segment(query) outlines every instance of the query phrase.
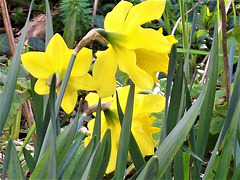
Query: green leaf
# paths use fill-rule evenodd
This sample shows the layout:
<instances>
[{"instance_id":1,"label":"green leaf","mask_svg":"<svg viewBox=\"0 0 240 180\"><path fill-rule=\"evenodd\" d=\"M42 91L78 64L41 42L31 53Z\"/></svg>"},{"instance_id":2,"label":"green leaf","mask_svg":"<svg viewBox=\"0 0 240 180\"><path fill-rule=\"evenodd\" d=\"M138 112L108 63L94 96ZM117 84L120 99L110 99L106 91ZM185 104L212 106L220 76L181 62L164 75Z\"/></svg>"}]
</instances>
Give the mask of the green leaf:
<instances>
[{"instance_id":1,"label":"green leaf","mask_svg":"<svg viewBox=\"0 0 240 180\"><path fill-rule=\"evenodd\" d=\"M70 160L68 165L67 165L65 170L63 176L65 179L70 179L73 172L82 155L83 151L84 153L85 148L83 144L78 148L77 149L76 153L73 157L71 161Z\"/></svg>"},{"instance_id":2,"label":"green leaf","mask_svg":"<svg viewBox=\"0 0 240 180\"><path fill-rule=\"evenodd\" d=\"M101 99L99 98L97 110L96 115L94 126L93 132L93 136L96 136L96 142L99 142L101 138Z\"/></svg>"},{"instance_id":3,"label":"green leaf","mask_svg":"<svg viewBox=\"0 0 240 180\"><path fill-rule=\"evenodd\" d=\"M72 168L74 165L73 166L74 162L78 162L78 161L81 156L82 151L83 153L84 148L81 148L80 146L82 143L82 141L85 136L85 133L84 135L81 131L76 135L77 137L74 142L71 146L64 160L58 169L57 176L57 178L60 178L64 173L64 177L69 180L71 173L69 173L70 170L68 169L72 169L72 172L74 169ZM76 163L75 164L76 166Z\"/></svg>"},{"instance_id":4,"label":"green leaf","mask_svg":"<svg viewBox=\"0 0 240 180\"><path fill-rule=\"evenodd\" d=\"M238 65L236 73L236 77L234 83L235 85L233 89L232 95L230 99L229 107L227 115L225 121L224 126L221 132L214 149L212 153L212 155L210 159L207 167L205 171L204 178L203 178L204 180L209 179L213 179L215 175L215 173L218 167L220 158L218 155L217 151L219 150L220 146L220 145L224 139L227 132L230 126L231 122L233 118L234 113L240 98L240 63L238 63ZM239 126L238 127L239 129Z\"/></svg>"},{"instance_id":5,"label":"green leaf","mask_svg":"<svg viewBox=\"0 0 240 180\"><path fill-rule=\"evenodd\" d=\"M17 153L16 148L11 138L10 139L8 145L6 154L4 163L4 167L2 175L2 179L5 179L6 173L5 175L7 166L9 166L8 179L25 179L25 176L24 176L22 167Z\"/></svg>"},{"instance_id":6,"label":"green leaf","mask_svg":"<svg viewBox=\"0 0 240 180\"><path fill-rule=\"evenodd\" d=\"M164 140L155 153L156 156L158 157L159 163L158 177L160 178L168 167L176 153L182 145L186 138L194 123L202 105L206 92L206 87L204 90L193 105L187 112L174 128L170 133ZM138 179L142 179L145 175L147 173L147 169L149 165L148 162L147 164L139 176Z\"/></svg>"},{"instance_id":7,"label":"green leaf","mask_svg":"<svg viewBox=\"0 0 240 180\"><path fill-rule=\"evenodd\" d=\"M27 164L29 168L30 172L34 172L33 171L35 167L36 163L34 159L30 153L26 148L23 148L23 153Z\"/></svg>"},{"instance_id":8,"label":"green leaf","mask_svg":"<svg viewBox=\"0 0 240 180\"><path fill-rule=\"evenodd\" d=\"M50 9L49 2L48 0L45 0L46 8L46 31L45 44L45 48L46 48L49 42L53 35L53 29L52 18Z\"/></svg>"},{"instance_id":9,"label":"green leaf","mask_svg":"<svg viewBox=\"0 0 240 180\"><path fill-rule=\"evenodd\" d=\"M143 157L136 141L131 131L130 140L129 149L130 155L133 160L135 166L137 170L141 169L145 164L145 161ZM120 122L121 126L122 124L122 123L124 115L121 108L118 95L118 93L116 90L117 109Z\"/></svg>"},{"instance_id":10,"label":"green leaf","mask_svg":"<svg viewBox=\"0 0 240 180\"><path fill-rule=\"evenodd\" d=\"M169 105L168 104L171 92L171 90L172 82L175 71L176 64L177 60L177 50L176 45L173 45L170 55L169 65L168 72L167 82L166 91L166 96L165 113L165 119L163 123L163 125L161 131L161 136L159 145L160 145L167 135L167 123L168 109Z\"/></svg>"},{"instance_id":11,"label":"green leaf","mask_svg":"<svg viewBox=\"0 0 240 180\"><path fill-rule=\"evenodd\" d=\"M20 64L21 58L20 58L23 48L26 35L30 17L32 8L33 6L34 0L32 0L31 3L26 23L25 24L24 29L17 47L13 57L12 60L11 66L10 66L6 83L3 90L2 97L0 104L0 131L1 133L3 129L10 110L11 105L15 89L17 79L20 67Z\"/></svg>"},{"instance_id":12,"label":"green leaf","mask_svg":"<svg viewBox=\"0 0 240 180\"><path fill-rule=\"evenodd\" d=\"M196 148L197 155L202 159L205 153L206 147L208 141L208 137L210 126L213 109L215 97L217 79L218 75L218 71L216 67L218 63L218 38L217 27L217 23L216 23L214 32L213 43L211 48L211 52L209 61L210 61L208 70L207 75L208 82L206 98L204 100L202 108L201 106L201 111L198 123L198 129L196 135L197 135L196 142ZM199 178L201 167L201 163L197 162L199 167L200 167L197 171L195 166L194 170L194 178Z\"/></svg>"},{"instance_id":13,"label":"green leaf","mask_svg":"<svg viewBox=\"0 0 240 180\"><path fill-rule=\"evenodd\" d=\"M45 44L43 40L35 37L31 37L30 39L29 37L28 43L31 47L39 50L40 51L44 52L45 50Z\"/></svg>"},{"instance_id":14,"label":"green leaf","mask_svg":"<svg viewBox=\"0 0 240 180\"><path fill-rule=\"evenodd\" d=\"M48 164L47 179L56 179L57 175L57 161L56 142L56 138L58 134L58 129L56 121L55 108L56 90L56 74L54 73L52 77L50 89L49 101L50 107L50 115L51 117L49 125L51 126L50 133L49 156L48 160Z\"/></svg>"},{"instance_id":15,"label":"green leaf","mask_svg":"<svg viewBox=\"0 0 240 180\"><path fill-rule=\"evenodd\" d=\"M92 180L98 179L102 179L107 168L110 157L111 149L111 132L109 128L105 133L104 137L103 137L102 141L98 147L98 149L97 149L91 166L89 174L89 179Z\"/></svg>"},{"instance_id":16,"label":"green leaf","mask_svg":"<svg viewBox=\"0 0 240 180\"><path fill-rule=\"evenodd\" d=\"M220 158L220 160L218 168L216 172L216 179L227 179L227 177L231 160L232 160L232 155L234 146L236 142L236 138L239 120L240 118L240 100L239 100L234 112L232 120L224 141L225 141L224 144L222 152Z\"/></svg>"},{"instance_id":17,"label":"green leaf","mask_svg":"<svg viewBox=\"0 0 240 180\"><path fill-rule=\"evenodd\" d=\"M59 168L63 162L72 144L77 131L78 123L78 117L75 117L75 118L71 124L66 127L64 131L59 134L57 138L56 154L57 164L57 169L59 169ZM47 171L48 165L48 160L50 152L49 147L50 140L49 142L49 140L52 134L51 133L52 124L50 122L48 128L46 135L45 136L45 137L43 145L41 152L39 156L40 159L38 160L37 165L34 171L31 176L31 179L39 178L41 179L46 178Z\"/></svg>"},{"instance_id":18,"label":"green leaf","mask_svg":"<svg viewBox=\"0 0 240 180\"><path fill-rule=\"evenodd\" d=\"M200 84L196 84L194 85L193 86L191 90L190 95L190 96L194 98L194 99L198 99L197 98L201 93L204 87L205 86Z\"/></svg>"},{"instance_id":19,"label":"green leaf","mask_svg":"<svg viewBox=\"0 0 240 180\"><path fill-rule=\"evenodd\" d=\"M168 111L167 120L167 136L175 126L177 122L179 119L179 115L180 111L181 101L183 82L183 65L182 61L181 61L178 67L178 68L174 82L173 88L172 91L170 101L171 99Z\"/></svg>"},{"instance_id":20,"label":"green leaf","mask_svg":"<svg viewBox=\"0 0 240 180\"><path fill-rule=\"evenodd\" d=\"M5 56L0 56L0 63L6 62L8 59L9 58L3 57ZM0 34L0 36L1 36L1 35Z\"/></svg>"},{"instance_id":21,"label":"green leaf","mask_svg":"<svg viewBox=\"0 0 240 180\"><path fill-rule=\"evenodd\" d=\"M4 130L10 129L9 128L12 124L13 123L13 119L16 118L17 114L21 108L24 102L28 99L30 95L29 95L28 91L24 90L26 91L15 90L14 96L12 102L9 112L8 117L5 123ZM2 94L1 89L0 87L0 95ZM1 95L0 97L0 102L1 100Z\"/></svg>"},{"instance_id":22,"label":"green leaf","mask_svg":"<svg viewBox=\"0 0 240 180\"><path fill-rule=\"evenodd\" d=\"M239 44L240 42L240 24L239 24L235 27L234 28L232 32L232 36L238 41Z\"/></svg>"},{"instance_id":23,"label":"green leaf","mask_svg":"<svg viewBox=\"0 0 240 180\"><path fill-rule=\"evenodd\" d=\"M69 16L67 20L67 22L65 26L64 31L63 37L68 47L72 49L73 47L74 49L74 44L76 35L77 21L77 9L73 10L72 12Z\"/></svg>"},{"instance_id":24,"label":"green leaf","mask_svg":"<svg viewBox=\"0 0 240 180\"><path fill-rule=\"evenodd\" d=\"M127 84L129 78L128 74L127 74L123 72L119 70L121 69L118 68L115 76L117 81L123 85L123 86Z\"/></svg>"},{"instance_id":25,"label":"green leaf","mask_svg":"<svg viewBox=\"0 0 240 180\"><path fill-rule=\"evenodd\" d=\"M23 9L21 8L14 8L14 12L11 16L12 19L16 22L25 22L26 20L26 18L23 13Z\"/></svg>"},{"instance_id":26,"label":"green leaf","mask_svg":"<svg viewBox=\"0 0 240 180\"><path fill-rule=\"evenodd\" d=\"M10 48L7 36L7 34L5 33L1 34L0 35L0 52L6 52L10 51Z\"/></svg>"},{"instance_id":27,"label":"green leaf","mask_svg":"<svg viewBox=\"0 0 240 180\"><path fill-rule=\"evenodd\" d=\"M131 131L132 116L133 110L134 95L135 87L135 86L132 81L131 83L128 98L126 107L125 114L123 118L123 122L122 125L120 138L118 151L117 156L116 168L115 170L114 179L123 179L123 178L125 174L126 165L128 153L130 139Z\"/></svg>"},{"instance_id":28,"label":"green leaf","mask_svg":"<svg viewBox=\"0 0 240 180\"><path fill-rule=\"evenodd\" d=\"M156 156L154 156L150 159L152 160L149 160L148 164L149 164L147 169L146 172L147 172L142 179L148 180L149 179L153 179L151 180L158 179L158 172L159 166L158 157Z\"/></svg>"},{"instance_id":29,"label":"green leaf","mask_svg":"<svg viewBox=\"0 0 240 180\"><path fill-rule=\"evenodd\" d=\"M78 162L74 170L73 171L70 179L81 179L82 175L83 175L86 168L88 164L88 162L94 150L94 145L96 142L96 137L94 136L82 154L81 157Z\"/></svg>"}]
</instances>

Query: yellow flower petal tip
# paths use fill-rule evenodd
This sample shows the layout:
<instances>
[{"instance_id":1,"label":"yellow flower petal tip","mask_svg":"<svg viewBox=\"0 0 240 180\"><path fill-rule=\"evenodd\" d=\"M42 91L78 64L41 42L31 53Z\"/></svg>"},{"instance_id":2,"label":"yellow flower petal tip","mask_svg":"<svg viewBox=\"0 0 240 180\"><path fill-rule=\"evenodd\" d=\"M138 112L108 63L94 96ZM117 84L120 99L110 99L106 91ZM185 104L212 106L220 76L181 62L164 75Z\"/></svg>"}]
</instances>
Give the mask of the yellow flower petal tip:
<instances>
[{"instance_id":1,"label":"yellow flower petal tip","mask_svg":"<svg viewBox=\"0 0 240 180\"><path fill-rule=\"evenodd\" d=\"M140 91L137 87L135 91L134 106L132 124L131 130L135 138L138 145L143 156L150 155L154 155L155 142L152 135L158 133L160 129L152 126L157 117L151 116L151 113L163 111L165 103L165 98L159 95L139 94L137 93ZM109 163L106 172L107 174L113 172L115 169L118 147L120 138L121 126L118 117L117 110L116 93L113 97L103 98L101 102L111 102L109 108L101 111L101 138L109 128L111 131L111 151ZM126 108L126 104L129 88L129 86L126 86L117 90L121 107L124 112ZM98 102L99 96L95 93L89 93L86 98L89 106L92 106ZM90 132L93 132L94 124L95 119L89 122L88 125ZM87 146L91 139L92 135L85 139L85 146Z\"/></svg>"},{"instance_id":2,"label":"yellow flower petal tip","mask_svg":"<svg viewBox=\"0 0 240 180\"><path fill-rule=\"evenodd\" d=\"M21 55L22 65L28 70L31 75L38 79L35 85L34 89L37 93L41 95L45 94L49 94L50 85L52 74L56 73L58 78L57 91L58 92L65 74L72 54L74 50L68 48L65 42L60 34L55 34L51 39L46 49L46 52L28 52ZM90 66L92 58L92 51L84 47L78 54L75 61L66 89L61 105L63 109L66 113L71 113L75 106L77 99L77 90L81 89L86 90L97 90L98 88L96 80L88 73Z\"/></svg>"},{"instance_id":3,"label":"yellow flower petal tip","mask_svg":"<svg viewBox=\"0 0 240 180\"><path fill-rule=\"evenodd\" d=\"M100 87L99 92L101 97L105 97L110 96L114 93L116 85L115 75L117 67L119 67L121 71L127 73L134 83L139 87L145 89L152 89L155 81L157 81L156 72L162 72L167 73L169 60L168 54L170 53L173 44L178 42L173 36L164 36L161 29L157 31L153 29L140 27L141 25L161 17L165 7L166 0L146 0L134 6L132 3L125 1L121 1L116 5L112 11L107 14L104 23L105 33L105 37L109 43L107 50L97 54L97 59L93 68L93 75L96 79Z\"/></svg>"}]
</instances>

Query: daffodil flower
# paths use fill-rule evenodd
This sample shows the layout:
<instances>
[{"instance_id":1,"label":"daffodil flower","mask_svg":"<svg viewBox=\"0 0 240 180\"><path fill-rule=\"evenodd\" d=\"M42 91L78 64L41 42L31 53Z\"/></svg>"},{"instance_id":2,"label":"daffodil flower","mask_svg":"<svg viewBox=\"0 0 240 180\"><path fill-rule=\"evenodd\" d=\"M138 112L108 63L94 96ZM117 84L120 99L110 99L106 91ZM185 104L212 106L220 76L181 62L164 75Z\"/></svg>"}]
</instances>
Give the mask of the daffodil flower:
<instances>
[{"instance_id":1,"label":"daffodil flower","mask_svg":"<svg viewBox=\"0 0 240 180\"><path fill-rule=\"evenodd\" d=\"M138 90L135 91L135 96L133 114L132 125L131 130L135 138L138 145L143 156L150 155L154 154L155 141L153 139L152 135L160 131L160 129L152 126L153 123L156 119L156 117L150 115L152 114L150 113L162 111L165 105L165 99L163 96L151 94L138 94ZM121 127L117 112L116 94L112 97L102 98L101 102L112 102L108 109L101 112L101 136L103 136L108 128L111 130L111 153L109 163L107 168L106 173L110 173L115 170L116 161L118 148L120 139ZM129 88L129 86L117 89L121 107L124 113L126 104ZM89 106L96 104L98 101L99 96L95 93L91 93L87 95L86 99L88 102ZM93 133L94 121L96 120L91 120L88 124L89 131ZM92 137L90 136L85 139L85 146L89 143Z\"/></svg>"},{"instance_id":2,"label":"daffodil flower","mask_svg":"<svg viewBox=\"0 0 240 180\"><path fill-rule=\"evenodd\" d=\"M38 78L34 88L35 92L41 95L49 94L50 87L52 75L55 73L57 82L57 93L58 93L67 68L72 54L74 50L68 48L63 39L59 34L55 34L50 41L46 49L46 52L29 52L22 54L21 58L23 66L36 78ZM61 105L63 109L66 113L71 113L73 110L77 101L77 90L81 89L88 90L97 90L97 84L95 80L88 72L91 63L92 57L92 51L84 47L77 55L73 68L71 72L69 80L63 98Z\"/></svg>"},{"instance_id":3,"label":"daffodil flower","mask_svg":"<svg viewBox=\"0 0 240 180\"><path fill-rule=\"evenodd\" d=\"M93 74L100 86L98 93L101 97L108 97L114 93L116 86L115 74L118 66L120 70L128 74L134 83L139 87L143 89L152 89L155 81L157 81L156 72L162 72L167 73L169 59L168 55L171 50L172 44L177 43L177 41L172 35L168 36L164 36L162 33L162 29L157 30L140 27L145 23L160 18L164 10L166 0L147 0L135 6L131 3L126 1L121 1L116 5L112 11L107 14L104 23L104 31L101 32L109 43L107 51L98 52L96 55L97 59L93 68Z\"/></svg>"}]
</instances>

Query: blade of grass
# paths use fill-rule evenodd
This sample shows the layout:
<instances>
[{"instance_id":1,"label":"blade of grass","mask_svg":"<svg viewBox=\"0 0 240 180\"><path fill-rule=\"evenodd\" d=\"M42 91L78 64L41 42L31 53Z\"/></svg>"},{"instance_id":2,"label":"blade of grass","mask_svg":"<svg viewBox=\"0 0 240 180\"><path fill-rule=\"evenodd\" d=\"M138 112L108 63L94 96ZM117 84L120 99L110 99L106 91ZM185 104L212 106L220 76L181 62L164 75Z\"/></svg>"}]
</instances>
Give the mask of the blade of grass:
<instances>
[{"instance_id":1,"label":"blade of grass","mask_svg":"<svg viewBox=\"0 0 240 180\"><path fill-rule=\"evenodd\" d=\"M11 65L8 72L6 83L5 83L1 98L0 107L0 131L1 133L3 129L9 113L13 97L15 90L16 83L18 75L19 69L20 69L21 55L23 48L29 22L32 9L33 8L34 0L32 0L31 3L29 10L28 16L25 25L25 27L22 34L18 44L16 48L16 50L12 59Z\"/></svg>"},{"instance_id":2,"label":"blade of grass","mask_svg":"<svg viewBox=\"0 0 240 180\"><path fill-rule=\"evenodd\" d=\"M125 113L122 125L120 138L118 151L117 156L116 168L115 170L114 179L123 179L125 174L126 165L128 153L130 139L131 129L132 118L133 108L134 96L135 86L132 81L131 83L128 98Z\"/></svg>"}]
</instances>

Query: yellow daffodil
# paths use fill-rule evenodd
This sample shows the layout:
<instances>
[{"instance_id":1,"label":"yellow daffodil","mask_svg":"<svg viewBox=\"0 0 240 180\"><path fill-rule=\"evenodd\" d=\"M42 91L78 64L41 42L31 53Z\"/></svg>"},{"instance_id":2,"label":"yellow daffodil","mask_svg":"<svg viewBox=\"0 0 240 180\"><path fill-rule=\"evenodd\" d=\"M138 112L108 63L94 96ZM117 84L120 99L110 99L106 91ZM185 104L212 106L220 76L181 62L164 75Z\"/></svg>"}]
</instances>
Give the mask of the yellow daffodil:
<instances>
[{"instance_id":1,"label":"yellow daffodil","mask_svg":"<svg viewBox=\"0 0 240 180\"><path fill-rule=\"evenodd\" d=\"M59 92L61 83L63 79L70 60L72 54L74 50L68 48L63 39L59 34L55 34L50 41L46 49L46 52L29 52L22 54L21 58L23 66L36 78L38 78L34 88L35 92L41 95L48 94L50 89L51 79L52 75L56 72L57 84L57 93ZM91 63L92 57L92 51L84 47L78 54L75 60L75 63L72 70L61 105L63 109L66 113L71 113L75 106L78 96L76 91L80 89L89 90L96 90L97 88L96 82L93 78L88 72Z\"/></svg>"},{"instance_id":2,"label":"yellow daffodil","mask_svg":"<svg viewBox=\"0 0 240 180\"><path fill-rule=\"evenodd\" d=\"M137 94L139 90L135 90L135 95L133 115L132 124L131 130L135 138L138 145L143 156L149 155L153 155L154 153L155 142L151 136L156 133L161 129L151 126L156 119L157 118L149 115L154 112L159 112L163 110L165 102L165 98L163 96L150 94ZM115 170L116 160L120 137L121 127L117 112L116 93L113 97L103 98L101 102L106 102L113 101L109 108L101 112L101 134L102 138L108 127L111 131L111 153L109 163L107 168L106 173L109 173ZM117 89L118 92L120 104L124 113L126 104L129 88L129 86ZM88 102L89 106L97 103L99 96L95 93L91 93L87 95L86 99ZM89 131L93 133L94 121L96 120L91 120L88 124ZM92 137L90 136L85 139L85 146L89 143Z\"/></svg>"},{"instance_id":3,"label":"yellow daffodil","mask_svg":"<svg viewBox=\"0 0 240 180\"><path fill-rule=\"evenodd\" d=\"M140 27L145 23L160 18L164 10L166 0L147 0L135 6L131 3L126 1L120 1L111 12L107 13L104 23L105 30L102 33L109 43L107 51L98 52L96 55L97 59L93 68L93 75L101 86L97 93L102 97L108 97L114 93L116 86L115 74L118 66L120 70L128 74L134 83L139 87L143 89L152 89L155 81L157 81L156 72L162 72L167 73L169 59L168 55L171 50L172 44L177 43L177 41L172 35L168 36L164 36L162 33L162 29L157 30Z\"/></svg>"}]
</instances>

